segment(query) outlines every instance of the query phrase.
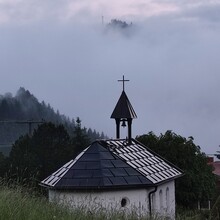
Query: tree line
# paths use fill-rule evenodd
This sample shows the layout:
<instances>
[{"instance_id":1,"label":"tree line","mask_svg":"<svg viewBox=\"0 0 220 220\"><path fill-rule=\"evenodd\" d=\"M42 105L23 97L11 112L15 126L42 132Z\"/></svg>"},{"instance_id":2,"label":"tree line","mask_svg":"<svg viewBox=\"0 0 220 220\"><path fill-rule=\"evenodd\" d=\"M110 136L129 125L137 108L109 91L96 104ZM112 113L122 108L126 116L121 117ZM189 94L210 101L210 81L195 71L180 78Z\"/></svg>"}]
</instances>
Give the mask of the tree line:
<instances>
[{"instance_id":1,"label":"tree line","mask_svg":"<svg viewBox=\"0 0 220 220\"><path fill-rule=\"evenodd\" d=\"M11 144L16 140L22 135L26 134L28 131L28 124L17 123L15 122L33 121L31 120L42 122L40 121L51 122L57 125L62 123L68 133L72 137L74 130L76 126L76 121L73 119L71 119L62 114L61 115L57 109L56 113L53 108L48 104L43 101L40 103L36 97L27 90L21 87L17 92L17 93L14 97L10 92L4 95L0 95L0 144ZM100 133L93 129L89 128L84 128L85 132L91 140L93 140L106 137L103 132ZM38 124L37 123L32 125L32 129L37 128ZM14 120L15 123L6 123Z\"/></svg>"}]
</instances>

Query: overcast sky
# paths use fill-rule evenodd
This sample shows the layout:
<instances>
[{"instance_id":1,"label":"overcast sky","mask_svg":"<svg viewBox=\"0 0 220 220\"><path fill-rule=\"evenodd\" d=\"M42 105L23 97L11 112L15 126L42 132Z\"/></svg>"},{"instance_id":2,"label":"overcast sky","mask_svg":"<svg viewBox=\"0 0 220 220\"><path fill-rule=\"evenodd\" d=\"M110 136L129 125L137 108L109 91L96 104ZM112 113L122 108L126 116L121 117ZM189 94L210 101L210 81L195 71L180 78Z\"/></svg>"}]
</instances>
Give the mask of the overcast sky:
<instances>
[{"instance_id":1,"label":"overcast sky","mask_svg":"<svg viewBox=\"0 0 220 220\"><path fill-rule=\"evenodd\" d=\"M80 117L84 126L93 128L106 134L110 137L115 138L115 121L109 118L122 91L122 85L116 81L124 76L131 81L125 84L125 90L138 116L133 123L133 136L144 134L152 131L157 134L163 133L167 130L172 130L176 133L186 137L193 136L196 144L201 146L201 150L211 154L219 150L220 136L220 0L114 0L110 1L90 0L0 0L0 95L9 92L16 93L20 86L27 89L37 97L40 102L44 100L61 113L73 118ZM120 30L106 31L105 25L110 22L112 18L120 19L128 23L132 22L132 27L125 31ZM102 26L102 15L104 24Z\"/></svg>"}]
</instances>

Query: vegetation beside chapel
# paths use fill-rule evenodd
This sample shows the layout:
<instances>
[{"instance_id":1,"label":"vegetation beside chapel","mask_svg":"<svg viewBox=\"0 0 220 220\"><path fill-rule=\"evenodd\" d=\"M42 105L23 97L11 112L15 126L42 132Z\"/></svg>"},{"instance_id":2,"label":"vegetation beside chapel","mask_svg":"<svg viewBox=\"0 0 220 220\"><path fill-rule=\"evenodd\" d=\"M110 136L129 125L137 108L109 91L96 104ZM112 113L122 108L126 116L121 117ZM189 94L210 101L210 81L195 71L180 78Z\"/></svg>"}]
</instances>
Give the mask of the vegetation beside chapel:
<instances>
[{"instance_id":1,"label":"vegetation beside chapel","mask_svg":"<svg viewBox=\"0 0 220 220\"><path fill-rule=\"evenodd\" d=\"M216 180L214 175L212 172L212 167L207 164L207 157L205 153L201 152L200 147L194 144L192 137L186 138L176 134L173 132L168 130L165 134L161 134L157 136L152 132L137 137L137 140L157 153L184 171L184 176L176 180L176 200L178 205L192 209L197 208L198 202L203 202L214 199L216 190Z\"/></svg>"}]
</instances>

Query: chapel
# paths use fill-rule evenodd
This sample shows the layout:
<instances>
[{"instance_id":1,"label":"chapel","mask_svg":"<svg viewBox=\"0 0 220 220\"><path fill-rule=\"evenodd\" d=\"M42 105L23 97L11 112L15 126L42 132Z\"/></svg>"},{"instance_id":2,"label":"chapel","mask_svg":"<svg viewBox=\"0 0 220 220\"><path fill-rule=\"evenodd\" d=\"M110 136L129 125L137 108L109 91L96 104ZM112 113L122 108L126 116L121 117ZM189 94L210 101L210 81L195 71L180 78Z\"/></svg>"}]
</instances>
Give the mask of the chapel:
<instances>
[{"instance_id":1,"label":"chapel","mask_svg":"<svg viewBox=\"0 0 220 220\"><path fill-rule=\"evenodd\" d=\"M69 206L71 208L84 208L89 211L98 210L112 211L113 210L126 213L135 213L139 216L155 215L167 216L171 219L175 219L175 180L184 173L177 167L151 150L149 146L144 145L132 138L132 122L137 116L124 90L124 84L126 81L123 75L123 80L118 80L123 82L123 89L120 97L112 113L111 118L115 120L116 126L116 139L97 140L93 142L75 158L68 162L41 182L40 185L48 189L49 197L49 201ZM120 138L120 126L127 127L127 138Z\"/></svg>"}]
</instances>

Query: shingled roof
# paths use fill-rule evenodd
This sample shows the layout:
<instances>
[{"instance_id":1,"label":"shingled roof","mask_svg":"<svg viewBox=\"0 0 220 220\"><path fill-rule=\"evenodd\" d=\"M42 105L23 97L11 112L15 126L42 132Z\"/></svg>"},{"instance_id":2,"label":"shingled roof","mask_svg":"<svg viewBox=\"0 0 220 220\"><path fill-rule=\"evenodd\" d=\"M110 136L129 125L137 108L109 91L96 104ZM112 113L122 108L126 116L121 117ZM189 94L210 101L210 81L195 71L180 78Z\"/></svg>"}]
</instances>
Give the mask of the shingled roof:
<instances>
[{"instance_id":1,"label":"shingled roof","mask_svg":"<svg viewBox=\"0 0 220 220\"><path fill-rule=\"evenodd\" d=\"M121 95L115 107L111 116L111 118L127 118L132 119L137 118L137 116L127 96L124 90L123 90Z\"/></svg>"},{"instance_id":2,"label":"shingled roof","mask_svg":"<svg viewBox=\"0 0 220 220\"><path fill-rule=\"evenodd\" d=\"M116 140L102 140L93 142L91 145L78 155L75 159L68 162L58 170L41 182L41 185L47 187L57 189L102 189L123 188L144 187L160 185L160 183L174 179L182 175L182 171L140 143L133 139L131 143L128 143L126 139Z\"/></svg>"}]
</instances>

